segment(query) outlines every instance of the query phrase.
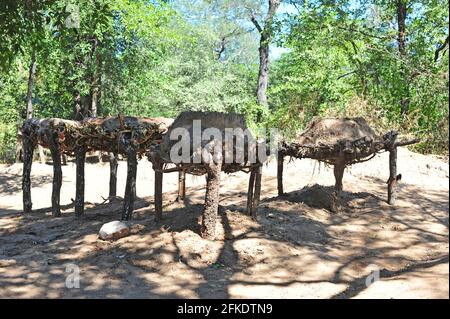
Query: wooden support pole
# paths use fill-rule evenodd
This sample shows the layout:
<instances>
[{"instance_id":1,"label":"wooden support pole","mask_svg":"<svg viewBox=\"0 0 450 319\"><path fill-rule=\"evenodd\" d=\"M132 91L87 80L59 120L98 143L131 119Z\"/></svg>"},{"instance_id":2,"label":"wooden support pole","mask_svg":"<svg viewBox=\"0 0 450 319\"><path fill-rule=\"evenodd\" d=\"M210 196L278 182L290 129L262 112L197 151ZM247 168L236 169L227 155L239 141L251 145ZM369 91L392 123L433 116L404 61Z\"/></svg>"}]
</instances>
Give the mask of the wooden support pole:
<instances>
[{"instance_id":1,"label":"wooden support pole","mask_svg":"<svg viewBox=\"0 0 450 319\"><path fill-rule=\"evenodd\" d=\"M331 207L330 207L332 212L337 212L339 211L340 203L340 199L341 193L343 189L343 185L342 181L345 168L345 163L341 162L337 162L334 166L335 186L335 188L332 194L331 201Z\"/></svg>"},{"instance_id":2,"label":"wooden support pole","mask_svg":"<svg viewBox=\"0 0 450 319\"><path fill-rule=\"evenodd\" d=\"M124 199L124 204L122 216L122 220L131 220L134 207L134 202L136 195L136 185L137 163L137 155L136 150L133 146L129 146L127 152L127 175L125 192Z\"/></svg>"},{"instance_id":3,"label":"wooden support pole","mask_svg":"<svg viewBox=\"0 0 450 319\"><path fill-rule=\"evenodd\" d=\"M80 146L75 150L76 156L76 184L75 207L75 216L80 217L84 215L84 207L85 185L85 165L86 149L84 146Z\"/></svg>"},{"instance_id":4,"label":"wooden support pole","mask_svg":"<svg viewBox=\"0 0 450 319\"><path fill-rule=\"evenodd\" d=\"M262 165L258 165L258 166L255 170L255 185L254 190L252 207L251 211L251 215L254 220L256 220L256 214L260 199L261 187L262 167Z\"/></svg>"},{"instance_id":5,"label":"wooden support pole","mask_svg":"<svg viewBox=\"0 0 450 319\"><path fill-rule=\"evenodd\" d=\"M254 193L255 181L255 177L256 173L254 168L252 167L250 171L249 182L248 186L247 201L247 214L250 215L252 214L253 199Z\"/></svg>"},{"instance_id":6,"label":"wooden support pole","mask_svg":"<svg viewBox=\"0 0 450 319\"><path fill-rule=\"evenodd\" d=\"M278 152L277 163L277 182L278 192L278 196L282 196L284 194L283 187L283 178L284 160L284 156L281 151Z\"/></svg>"},{"instance_id":7,"label":"wooden support pole","mask_svg":"<svg viewBox=\"0 0 450 319\"><path fill-rule=\"evenodd\" d=\"M110 170L109 189L109 198L111 198L116 197L117 193L117 178L118 162L117 153L110 152L109 155Z\"/></svg>"},{"instance_id":8,"label":"wooden support pole","mask_svg":"<svg viewBox=\"0 0 450 319\"><path fill-rule=\"evenodd\" d=\"M55 218L61 216L60 203L60 193L62 181L61 156L59 146L57 133L49 131L47 133L47 138L49 146L51 153L53 164L53 172L52 195L52 214Z\"/></svg>"},{"instance_id":9,"label":"wooden support pole","mask_svg":"<svg viewBox=\"0 0 450 319\"><path fill-rule=\"evenodd\" d=\"M155 220L160 221L162 218L162 207L163 195L162 191L163 177L163 173L162 171L163 167L163 163L162 161L158 159L154 159L153 163L152 163L155 174L154 184L154 192L155 192L154 196L155 216Z\"/></svg>"},{"instance_id":10,"label":"wooden support pole","mask_svg":"<svg viewBox=\"0 0 450 319\"><path fill-rule=\"evenodd\" d=\"M399 178L397 176L397 147L393 146L389 151L389 170L388 191L388 204L393 205L395 205L396 197L396 187L397 181Z\"/></svg>"},{"instance_id":11,"label":"wooden support pole","mask_svg":"<svg viewBox=\"0 0 450 319\"><path fill-rule=\"evenodd\" d=\"M23 173L22 180L23 202L23 209L24 213L32 213L31 187L31 170L32 166L33 154L35 146L33 142L31 141L29 137L24 135L22 139L23 157Z\"/></svg>"},{"instance_id":12,"label":"wooden support pole","mask_svg":"<svg viewBox=\"0 0 450 319\"><path fill-rule=\"evenodd\" d=\"M179 202L183 202L185 198L185 194L186 190L185 186L186 172L183 168L179 171L178 182L178 192L177 201Z\"/></svg>"},{"instance_id":13,"label":"wooden support pole","mask_svg":"<svg viewBox=\"0 0 450 319\"><path fill-rule=\"evenodd\" d=\"M215 239L216 231L216 223L218 211L219 194L221 169L222 165L222 160L220 160L215 163L214 164L212 160L208 168L207 179L205 201L202 222L201 235L203 238L213 240Z\"/></svg>"}]
</instances>

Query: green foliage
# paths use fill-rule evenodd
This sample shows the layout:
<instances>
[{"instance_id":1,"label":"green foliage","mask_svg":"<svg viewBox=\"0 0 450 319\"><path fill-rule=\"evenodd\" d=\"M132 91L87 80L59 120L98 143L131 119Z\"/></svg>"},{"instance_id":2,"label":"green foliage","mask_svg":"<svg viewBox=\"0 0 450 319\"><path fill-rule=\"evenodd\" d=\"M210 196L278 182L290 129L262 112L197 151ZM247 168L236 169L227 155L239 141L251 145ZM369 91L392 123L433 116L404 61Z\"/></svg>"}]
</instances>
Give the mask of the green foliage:
<instances>
[{"instance_id":1,"label":"green foliage","mask_svg":"<svg viewBox=\"0 0 450 319\"><path fill-rule=\"evenodd\" d=\"M422 143L415 147L421 152L448 153L448 46L443 46L448 35L448 0L407 1L406 40L406 56L399 55L397 36L396 2L380 0L334 1L311 1L285 0L283 10L274 21L275 45L288 50L282 56L271 61L269 80L269 109L259 106L255 98L258 70L258 54L259 36L250 20L250 11L261 21L267 9L267 0L194 0L159 1L135 0L63 0L15 1L0 1L0 153L0 161L13 160L17 129L25 110L29 66L33 52L38 60L32 98L35 117L51 117L74 118L74 106L79 104L88 115L92 110L93 95L97 94L97 114L101 116L121 114L174 117L183 110L209 110L242 113L252 129L278 127L288 136L294 136L314 116L365 116L373 126L383 130L393 128L422 137ZM408 113L402 114L401 101L407 99ZM79 25L71 25L74 9Z\"/></svg>"}]
</instances>

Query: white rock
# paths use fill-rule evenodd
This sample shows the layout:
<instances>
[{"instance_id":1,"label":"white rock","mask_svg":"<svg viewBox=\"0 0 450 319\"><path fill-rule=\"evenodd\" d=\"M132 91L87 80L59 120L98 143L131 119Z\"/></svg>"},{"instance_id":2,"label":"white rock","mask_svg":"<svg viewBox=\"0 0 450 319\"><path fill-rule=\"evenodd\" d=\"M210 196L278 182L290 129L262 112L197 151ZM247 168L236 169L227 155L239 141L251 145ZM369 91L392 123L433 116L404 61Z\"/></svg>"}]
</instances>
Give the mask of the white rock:
<instances>
[{"instance_id":1,"label":"white rock","mask_svg":"<svg viewBox=\"0 0 450 319\"><path fill-rule=\"evenodd\" d=\"M99 238L103 239L104 240L115 240L123 237L128 235L129 231L129 227L124 223L119 221L113 221L107 223L102 226L99 232Z\"/></svg>"}]
</instances>

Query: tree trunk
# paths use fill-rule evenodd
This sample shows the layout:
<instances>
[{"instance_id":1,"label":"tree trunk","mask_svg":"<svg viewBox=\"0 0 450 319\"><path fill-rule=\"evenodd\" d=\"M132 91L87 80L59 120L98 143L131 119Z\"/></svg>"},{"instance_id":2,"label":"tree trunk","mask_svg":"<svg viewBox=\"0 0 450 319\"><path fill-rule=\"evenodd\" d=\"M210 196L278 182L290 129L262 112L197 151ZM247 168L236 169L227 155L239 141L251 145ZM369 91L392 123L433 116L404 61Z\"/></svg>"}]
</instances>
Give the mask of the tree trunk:
<instances>
[{"instance_id":1,"label":"tree trunk","mask_svg":"<svg viewBox=\"0 0 450 319\"><path fill-rule=\"evenodd\" d=\"M22 180L23 202L23 209L24 213L31 213L32 209L31 190L31 171L33 155L34 150L35 146L33 142L28 138L25 135L22 140L23 144L23 173Z\"/></svg>"},{"instance_id":2,"label":"tree trunk","mask_svg":"<svg viewBox=\"0 0 450 319\"><path fill-rule=\"evenodd\" d=\"M117 154L112 152L109 153L110 170L109 191L109 198L113 198L116 197L117 193L117 173L118 165Z\"/></svg>"},{"instance_id":3,"label":"tree trunk","mask_svg":"<svg viewBox=\"0 0 450 319\"><path fill-rule=\"evenodd\" d=\"M32 99L33 93L34 81L36 70L36 56L35 51L32 52L31 61L29 67L28 82L27 86L26 105L25 119L29 119L33 117L33 106ZM21 160L21 156L23 152L22 147L22 142L18 138L16 149L16 158L15 160L18 164ZM19 130L18 135L19 137ZM42 157L41 160L42 162Z\"/></svg>"},{"instance_id":4,"label":"tree trunk","mask_svg":"<svg viewBox=\"0 0 450 319\"><path fill-rule=\"evenodd\" d=\"M260 45L259 50L259 66L258 81L256 94L257 96L258 103L263 106L267 106L268 102L267 101L267 95L266 93L268 85L269 65L269 39L261 35Z\"/></svg>"},{"instance_id":5,"label":"tree trunk","mask_svg":"<svg viewBox=\"0 0 450 319\"><path fill-rule=\"evenodd\" d=\"M60 192L62 181L61 158L61 156L57 139L59 138L56 133L47 132L47 137L52 157L53 165L53 173L52 196L52 215L55 217L61 216L60 205Z\"/></svg>"},{"instance_id":6,"label":"tree trunk","mask_svg":"<svg viewBox=\"0 0 450 319\"><path fill-rule=\"evenodd\" d=\"M83 108L82 104L81 97L80 93L77 91L75 91L73 95L73 103L74 101L73 110L73 119L77 121L79 121L83 119Z\"/></svg>"},{"instance_id":7,"label":"tree trunk","mask_svg":"<svg viewBox=\"0 0 450 319\"><path fill-rule=\"evenodd\" d=\"M397 39L399 52L401 63L401 74L404 82L405 88L400 102L401 108L401 115L405 115L408 113L409 109L410 100L409 83L407 68L405 64L407 62L406 39L406 30L407 8L407 0L397 0L397 24L398 30Z\"/></svg>"},{"instance_id":8,"label":"tree trunk","mask_svg":"<svg viewBox=\"0 0 450 319\"><path fill-rule=\"evenodd\" d=\"M75 152L76 154L76 184L75 207L75 214L78 218L84 215L84 206L85 184L85 166L86 148L81 146L77 148Z\"/></svg>"},{"instance_id":9,"label":"tree trunk","mask_svg":"<svg viewBox=\"0 0 450 319\"><path fill-rule=\"evenodd\" d=\"M124 198L124 205L122 217L122 220L129 220L132 218L132 214L134 209L134 202L136 195L136 184L137 162L137 157L136 150L130 145L127 154L127 176L125 193Z\"/></svg>"},{"instance_id":10,"label":"tree trunk","mask_svg":"<svg viewBox=\"0 0 450 319\"><path fill-rule=\"evenodd\" d=\"M269 0L268 7L268 11L266 16L264 20L264 26L260 25L253 13L251 14L251 20L260 34L259 57L259 64L258 81L256 93L257 97L258 103L263 106L267 106L267 95L266 93L268 85L269 75L269 47L271 39L273 35L272 25L273 23L273 18L281 2L280 0Z\"/></svg>"},{"instance_id":11,"label":"tree trunk","mask_svg":"<svg viewBox=\"0 0 450 319\"><path fill-rule=\"evenodd\" d=\"M216 222L217 218L219 197L220 181L221 170L222 164L222 160L218 160L217 163L211 162L208 168L205 201L202 222L201 236L206 239L215 239L216 231Z\"/></svg>"},{"instance_id":12,"label":"tree trunk","mask_svg":"<svg viewBox=\"0 0 450 319\"><path fill-rule=\"evenodd\" d=\"M33 51L31 59L31 61L29 69L28 86L26 100L27 100L26 113L26 119L29 119L33 117L33 112L32 95L33 91L34 81L36 70L36 56L34 51Z\"/></svg>"}]
</instances>

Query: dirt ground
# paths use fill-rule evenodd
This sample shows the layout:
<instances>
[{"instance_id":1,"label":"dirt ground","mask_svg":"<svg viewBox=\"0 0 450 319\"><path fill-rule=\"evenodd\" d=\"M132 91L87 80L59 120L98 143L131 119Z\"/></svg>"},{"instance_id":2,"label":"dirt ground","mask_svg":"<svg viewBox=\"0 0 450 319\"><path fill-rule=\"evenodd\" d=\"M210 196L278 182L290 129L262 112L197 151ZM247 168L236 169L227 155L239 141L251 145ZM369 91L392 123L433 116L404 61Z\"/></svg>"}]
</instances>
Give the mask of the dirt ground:
<instances>
[{"instance_id":1,"label":"dirt ground","mask_svg":"<svg viewBox=\"0 0 450 319\"><path fill-rule=\"evenodd\" d=\"M174 203L177 174L164 174L164 220L158 224L154 220L153 193L153 173L150 163L145 160L139 161L136 210L131 226L131 235L114 242L98 240L98 231L103 223L120 219L122 204L120 200L103 203L108 193L109 164L87 164L86 169L86 198L88 202L85 217L81 220L75 218L71 201L75 194L75 167L73 163L64 166L61 202L64 206L62 217L53 219L50 212L52 166L33 162L32 179L33 214L22 215L21 165L0 166L0 298L279 298L449 298L449 168L447 159L417 154L401 148L398 155L398 170L403 176L398 192L397 206L391 207L386 202L386 182L388 175L388 153L379 154L371 161L348 168L344 175L344 205L341 212L334 214L328 211L330 187L335 182L331 169L312 160L295 160L285 165L285 197L276 196L276 164L273 160L263 170L262 200L258 212L258 220L254 221L244 214L248 175L242 172L223 177L218 222L219 239L215 241L204 240L198 235L204 192L204 178L189 176L187 180L187 199L184 204ZM76 264L80 271L80 288L66 288L67 264ZM119 162L118 194L122 196L125 187L126 162Z\"/></svg>"}]
</instances>

